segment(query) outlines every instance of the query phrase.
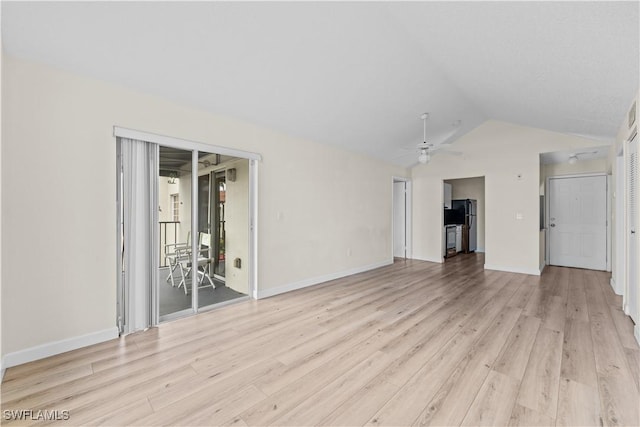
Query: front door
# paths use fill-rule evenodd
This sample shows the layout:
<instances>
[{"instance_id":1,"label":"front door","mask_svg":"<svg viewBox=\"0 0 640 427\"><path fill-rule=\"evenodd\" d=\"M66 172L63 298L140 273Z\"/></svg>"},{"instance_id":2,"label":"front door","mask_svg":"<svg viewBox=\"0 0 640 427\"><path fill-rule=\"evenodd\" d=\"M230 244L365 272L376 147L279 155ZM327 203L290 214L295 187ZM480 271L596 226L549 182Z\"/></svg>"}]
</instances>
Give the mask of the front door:
<instances>
[{"instance_id":1,"label":"front door","mask_svg":"<svg viewBox=\"0 0 640 427\"><path fill-rule=\"evenodd\" d=\"M550 264L559 266L574 267L598 270L607 270L607 180L605 175L598 176L568 177L550 178L549 193L550 202L549 209L549 238Z\"/></svg>"}]
</instances>

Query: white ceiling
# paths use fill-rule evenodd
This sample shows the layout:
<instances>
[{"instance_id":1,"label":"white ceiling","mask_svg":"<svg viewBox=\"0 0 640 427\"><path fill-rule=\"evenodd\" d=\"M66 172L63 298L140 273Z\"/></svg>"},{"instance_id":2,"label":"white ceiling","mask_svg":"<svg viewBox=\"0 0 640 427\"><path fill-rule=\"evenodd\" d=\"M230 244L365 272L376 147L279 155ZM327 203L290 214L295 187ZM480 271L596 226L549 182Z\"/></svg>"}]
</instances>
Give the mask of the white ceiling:
<instances>
[{"instance_id":1,"label":"white ceiling","mask_svg":"<svg viewBox=\"0 0 640 427\"><path fill-rule=\"evenodd\" d=\"M452 122L463 120L457 138L490 118L611 142L639 85L639 2L233 2L43 2L2 2L2 39L7 52L223 114L234 116L297 136L358 151L406 166L416 162L417 153L403 149L422 141L422 112L429 112L428 140L437 144L452 133Z\"/></svg>"}]
</instances>

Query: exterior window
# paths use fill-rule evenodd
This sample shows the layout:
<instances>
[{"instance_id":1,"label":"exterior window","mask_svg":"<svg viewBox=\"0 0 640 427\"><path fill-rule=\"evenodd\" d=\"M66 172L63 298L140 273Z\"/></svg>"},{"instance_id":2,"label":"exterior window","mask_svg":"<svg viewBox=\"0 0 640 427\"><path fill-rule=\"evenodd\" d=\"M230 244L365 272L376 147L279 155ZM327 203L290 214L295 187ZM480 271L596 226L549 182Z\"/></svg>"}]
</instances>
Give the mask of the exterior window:
<instances>
[{"instance_id":1,"label":"exterior window","mask_svg":"<svg viewBox=\"0 0 640 427\"><path fill-rule=\"evenodd\" d=\"M179 195L180 194L176 193L170 195L171 206L173 218L174 223L179 221Z\"/></svg>"}]
</instances>

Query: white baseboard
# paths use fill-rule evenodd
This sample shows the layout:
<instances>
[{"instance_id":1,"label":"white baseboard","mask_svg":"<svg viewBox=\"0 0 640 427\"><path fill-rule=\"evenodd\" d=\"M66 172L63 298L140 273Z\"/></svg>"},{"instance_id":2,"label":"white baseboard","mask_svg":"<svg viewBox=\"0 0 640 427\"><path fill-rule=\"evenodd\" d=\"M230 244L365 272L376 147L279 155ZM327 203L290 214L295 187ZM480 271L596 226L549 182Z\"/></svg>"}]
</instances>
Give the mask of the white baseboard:
<instances>
[{"instance_id":1,"label":"white baseboard","mask_svg":"<svg viewBox=\"0 0 640 427\"><path fill-rule=\"evenodd\" d=\"M444 263L444 258L440 258L438 259L434 258L418 257L413 257L412 259L418 260L420 261L424 261L436 263Z\"/></svg>"},{"instance_id":2,"label":"white baseboard","mask_svg":"<svg viewBox=\"0 0 640 427\"><path fill-rule=\"evenodd\" d=\"M261 299L296 290L315 285L329 281L375 269L393 264L393 259L379 263L360 267L359 267L344 271L311 278L270 289L258 290L256 297L257 299Z\"/></svg>"},{"instance_id":3,"label":"white baseboard","mask_svg":"<svg viewBox=\"0 0 640 427\"><path fill-rule=\"evenodd\" d=\"M492 265L488 264L484 264L484 269L489 270L493 270L509 272L523 274L539 276L541 275L541 269L529 269L516 267Z\"/></svg>"},{"instance_id":4,"label":"white baseboard","mask_svg":"<svg viewBox=\"0 0 640 427\"><path fill-rule=\"evenodd\" d=\"M3 376L5 369L58 354L99 343L113 339L118 337L118 328L114 326L115 327L103 330L76 337L69 338L40 345L4 355L2 359L2 370Z\"/></svg>"},{"instance_id":5,"label":"white baseboard","mask_svg":"<svg viewBox=\"0 0 640 427\"><path fill-rule=\"evenodd\" d=\"M542 275L543 272L546 267L546 262L543 261L540 266L539 271L540 271L539 275Z\"/></svg>"},{"instance_id":6,"label":"white baseboard","mask_svg":"<svg viewBox=\"0 0 640 427\"><path fill-rule=\"evenodd\" d=\"M612 276L610 279L610 285L616 295L622 295L623 293L623 292L618 290L617 287L617 283L615 279L612 274Z\"/></svg>"}]
</instances>

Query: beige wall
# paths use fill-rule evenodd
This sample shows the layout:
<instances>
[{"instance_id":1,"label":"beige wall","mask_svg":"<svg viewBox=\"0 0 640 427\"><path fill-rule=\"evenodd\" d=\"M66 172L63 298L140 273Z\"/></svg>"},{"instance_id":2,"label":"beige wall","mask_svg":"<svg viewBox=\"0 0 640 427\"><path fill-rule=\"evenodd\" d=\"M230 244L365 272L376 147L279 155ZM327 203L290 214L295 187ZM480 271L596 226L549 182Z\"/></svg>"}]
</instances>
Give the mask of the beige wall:
<instances>
[{"instance_id":1,"label":"beige wall","mask_svg":"<svg viewBox=\"0 0 640 427\"><path fill-rule=\"evenodd\" d=\"M445 182L452 184L452 199L473 199L477 200L477 252L484 252L485 242L485 200L484 177L471 178L448 180Z\"/></svg>"},{"instance_id":2,"label":"beige wall","mask_svg":"<svg viewBox=\"0 0 640 427\"><path fill-rule=\"evenodd\" d=\"M392 176L406 176L406 170L361 155L300 139L224 116L219 116L42 65L4 55L3 62L3 130L2 185L3 225L2 316L12 322L2 322L2 355L114 327L116 307L115 141L113 125L258 153L264 157L258 168L258 290L273 292L313 282L330 276L391 262L391 222ZM34 276L34 266L42 276Z\"/></svg>"},{"instance_id":3,"label":"beige wall","mask_svg":"<svg viewBox=\"0 0 640 427\"><path fill-rule=\"evenodd\" d=\"M415 258L441 261L443 212L441 208L443 200L442 189L443 180L485 176L485 262L488 267L499 269L531 273L539 273L540 247L539 217L540 165L539 154L543 152L558 151L597 145L597 143L578 137L496 121L488 121L455 142L454 148L464 153L460 157L439 157L426 165L418 165L412 169L414 230L413 237ZM522 214L522 220L515 219L517 212Z\"/></svg>"}]
</instances>

